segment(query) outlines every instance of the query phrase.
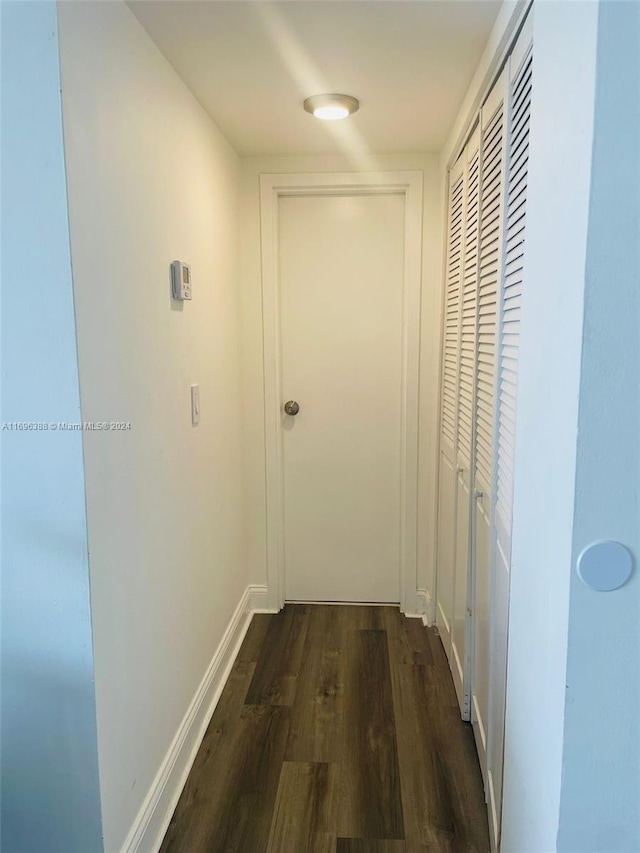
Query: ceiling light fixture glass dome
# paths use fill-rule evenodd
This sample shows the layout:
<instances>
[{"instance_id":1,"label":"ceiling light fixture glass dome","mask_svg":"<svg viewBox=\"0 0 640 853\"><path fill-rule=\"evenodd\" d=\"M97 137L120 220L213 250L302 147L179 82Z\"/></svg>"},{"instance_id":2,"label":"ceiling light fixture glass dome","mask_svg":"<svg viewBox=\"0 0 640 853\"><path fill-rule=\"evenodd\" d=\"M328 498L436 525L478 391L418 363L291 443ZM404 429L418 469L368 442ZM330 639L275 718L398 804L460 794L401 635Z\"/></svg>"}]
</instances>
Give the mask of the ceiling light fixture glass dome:
<instances>
[{"instance_id":1,"label":"ceiling light fixture glass dome","mask_svg":"<svg viewBox=\"0 0 640 853\"><path fill-rule=\"evenodd\" d=\"M342 94L323 94L312 96L306 99L303 104L304 110L323 120L337 120L345 118L354 113L359 109L359 101L355 97Z\"/></svg>"}]
</instances>

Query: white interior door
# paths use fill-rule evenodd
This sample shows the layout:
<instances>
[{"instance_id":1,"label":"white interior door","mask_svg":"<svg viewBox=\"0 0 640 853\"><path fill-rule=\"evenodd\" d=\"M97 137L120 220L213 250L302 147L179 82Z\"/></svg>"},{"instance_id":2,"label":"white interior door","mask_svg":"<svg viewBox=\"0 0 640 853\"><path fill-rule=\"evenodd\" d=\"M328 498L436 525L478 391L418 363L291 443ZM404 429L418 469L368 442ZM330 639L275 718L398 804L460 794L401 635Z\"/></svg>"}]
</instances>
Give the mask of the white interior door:
<instances>
[{"instance_id":1,"label":"white interior door","mask_svg":"<svg viewBox=\"0 0 640 853\"><path fill-rule=\"evenodd\" d=\"M532 20L530 15L513 52L510 63L510 91L507 115L508 131L503 253L503 271L500 290L500 320L498 332L496 472L495 476L494 545L491 635L491 674L487 766L487 776L492 837L497 848L499 842L501 818L508 638L508 621L511 557L511 540L513 497L513 471L521 312L524 283L525 229L529 147L529 125L532 89Z\"/></svg>"},{"instance_id":2,"label":"white interior door","mask_svg":"<svg viewBox=\"0 0 640 853\"><path fill-rule=\"evenodd\" d=\"M463 717L472 721L489 809L492 850L499 849L501 812L508 635L513 470L518 359L524 276L525 213L528 166L528 142L532 84L532 15L528 16L504 69L480 111L479 124L450 173L441 411L437 585L437 621L449 660Z\"/></svg>"},{"instance_id":3,"label":"white interior door","mask_svg":"<svg viewBox=\"0 0 640 853\"><path fill-rule=\"evenodd\" d=\"M462 288L464 229L465 173L464 157L460 157L449 173L449 193L447 223L447 247L443 333L439 459L436 608L436 623L452 669L453 653L452 641L454 612L456 544L455 540L457 489L456 452L458 425L458 390L460 355L460 315Z\"/></svg>"},{"instance_id":4,"label":"white interior door","mask_svg":"<svg viewBox=\"0 0 640 853\"><path fill-rule=\"evenodd\" d=\"M481 167L479 221L479 265L477 315L477 355L474 418L474 499L473 514L474 538L472 703L471 716L486 790L487 782L487 737L491 675L490 641L492 614L492 541L495 446L496 372L496 338L499 292L502 264L503 219L506 136L504 109L507 75L503 72L481 112Z\"/></svg>"},{"instance_id":5,"label":"white interior door","mask_svg":"<svg viewBox=\"0 0 640 853\"><path fill-rule=\"evenodd\" d=\"M403 321L405 250L405 196L400 193L356 194L281 195L278 204L278 266L282 404L291 399L300 405L296 416L281 415L282 443L285 583L286 600L400 602L401 492L403 429Z\"/></svg>"},{"instance_id":6,"label":"white interior door","mask_svg":"<svg viewBox=\"0 0 640 853\"><path fill-rule=\"evenodd\" d=\"M466 720L470 720L470 644L469 591L471 546L470 515L472 468L474 391L478 265L479 203L479 145L480 133L478 128L469 141L464 151L466 191L465 195L464 254L461 294L460 327L460 350L458 380L456 463L457 480L455 540L454 595L453 605L451 666L462 717Z\"/></svg>"}]
</instances>

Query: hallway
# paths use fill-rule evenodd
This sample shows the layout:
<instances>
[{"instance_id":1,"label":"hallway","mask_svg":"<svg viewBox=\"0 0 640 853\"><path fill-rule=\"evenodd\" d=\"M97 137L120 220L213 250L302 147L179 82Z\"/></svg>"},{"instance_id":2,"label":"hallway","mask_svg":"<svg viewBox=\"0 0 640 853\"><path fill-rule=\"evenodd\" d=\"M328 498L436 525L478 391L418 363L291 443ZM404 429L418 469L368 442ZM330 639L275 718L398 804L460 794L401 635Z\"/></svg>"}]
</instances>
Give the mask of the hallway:
<instances>
[{"instance_id":1,"label":"hallway","mask_svg":"<svg viewBox=\"0 0 640 853\"><path fill-rule=\"evenodd\" d=\"M556 0L245 0L51 0L2 6L2 305L2 622L0 849L5 853L297 853L352 851L379 853L639 853L640 849L640 488L640 305L640 2Z\"/></svg>"},{"instance_id":2,"label":"hallway","mask_svg":"<svg viewBox=\"0 0 640 853\"><path fill-rule=\"evenodd\" d=\"M278 615L255 614L204 739L165 837L161 853L214 853L218 851L289 853L420 853L424 851L462 851L486 853L490 846L481 777L470 724L461 721L448 663L437 633L389 606L288 605Z\"/></svg>"}]
</instances>

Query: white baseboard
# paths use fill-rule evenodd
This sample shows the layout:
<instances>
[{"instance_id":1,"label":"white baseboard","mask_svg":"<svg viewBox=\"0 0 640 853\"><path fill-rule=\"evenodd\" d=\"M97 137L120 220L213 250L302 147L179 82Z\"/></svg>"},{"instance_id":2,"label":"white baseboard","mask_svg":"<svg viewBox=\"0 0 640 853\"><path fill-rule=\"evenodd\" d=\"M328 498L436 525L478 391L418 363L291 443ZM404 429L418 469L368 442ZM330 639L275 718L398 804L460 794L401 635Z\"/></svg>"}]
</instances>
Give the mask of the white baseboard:
<instances>
[{"instance_id":1,"label":"white baseboard","mask_svg":"<svg viewBox=\"0 0 640 853\"><path fill-rule=\"evenodd\" d=\"M407 601L404 612L407 617L416 618L421 618L423 622L426 626L431 626L435 622L432 599L430 592L426 589L422 588L417 588L414 595L409 596L411 600Z\"/></svg>"},{"instance_id":2,"label":"white baseboard","mask_svg":"<svg viewBox=\"0 0 640 853\"><path fill-rule=\"evenodd\" d=\"M276 605L267 585L250 585L249 590L250 600L249 604L250 608L253 613L277 613L281 608Z\"/></svg>"},{"instance_id":3,"label":"white baseboard","mask_svg":"<svg viewBox=\"0 0 640 853\"><path fill-rule=\"evenodd\" d=\"M424 618L425 612L426 596L430 597L428 592L423 589L417 589L407 595L404 604L400 608L404 615L410 618Z\"/></svg>"},{"instance_id":4,"label":"white baseboard","mask_svg":"<svg viewBox=\"0 0 640 853\"><path fill-rule=\"evenodd\" d=\"M260 599L262 587L248 586L241 598L204 676L181 723L143 804L124 843L121 853L156 853L159 849L207 728L226 682L249 625L254 608L254 602Z\"/></svg>"},{"instance_id":5,"label":"white baseboard","mask_svg":"<svg viewBox=\"0 0 640 853\"><path fill-rule=\"evenodd\" d=\"M422 589L418 591L423 597L424 602L423 607L422 619L425 626L432 627L435 625L436 618L435 609L435 603L428 589Z\"/></svg>"}]
</instances>

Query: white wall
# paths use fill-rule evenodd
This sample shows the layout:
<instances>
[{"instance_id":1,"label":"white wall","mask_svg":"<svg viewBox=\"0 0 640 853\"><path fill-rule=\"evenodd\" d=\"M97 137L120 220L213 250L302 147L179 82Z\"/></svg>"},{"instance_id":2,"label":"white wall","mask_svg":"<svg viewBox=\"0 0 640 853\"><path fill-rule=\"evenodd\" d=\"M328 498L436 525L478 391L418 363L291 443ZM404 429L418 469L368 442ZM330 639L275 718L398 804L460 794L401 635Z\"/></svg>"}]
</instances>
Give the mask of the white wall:
<instances>
[{"instance_id":1,"label":"white wall","mask_svg":"<svg viewBox=\"0 0 640 853\"><path fill-rule=\"evenodd\" d=\"M119 851L247 584L242 525L242 410L237 272L237 204L238 158L123 2L64 2L59 4L62 86L82 409L84 421L129 421L130 431L84 433L101 790L105 845L107 852ZM180 305L170 301L169 263L177 257L192 264L194 301ZM200 383L202 414L200 426L190 425L190 383Z\"/></svg>"},{"instance_id":2,"label":"white wall","mask_svg":"<svg viewBox=\"0 0 640 853\"><path fill-rule=\"evenodd\" d=\"M2 850L11 853L97 853L102 850L87 548L87 535L81 433L63 430L16 431L8 428L1 431L2 499L0 526L2 533L2 711ZM54 2L2 3L2 423L44 423L79 422L80 409L62 132L56 9Z\"/></svg>"},{"instance_id":3,"label":"white wall","mask_svg":"<svg viewBox=\"0 0 640 853\"><path fill-rule=\"evenodd\" d=\"M573 540L573 566L582 550L593 541L611 539L624 543L635 555L636 572L629 582L618 590L604 593L587 588L573 570L571 577L563 765L558 850L568 853L596 851L626 853L640 850L640 730L637 719L640 697L640 581L636 566L640 555L640 352L638 330L640 319L640 250L637 243L640 232L640 7L637 2L600 2L598 40L593 165L586 266L585 303Z\"/></svg>"},{"instance_id":4,"label":"white wall","mask_svg":"<svg viewBox=\"0 0 640 853\"><path fill-rule=\"evenodd\" d=\"M418 569L417 587L434 591L435 491L436 474L441 308L441 264L442 192L435 155L371 156L330 156L247 158L242 161L241 180L242 217L241 270L243 313L243 352L244 386L243 431L246 460L245 478L246 488L248 562L253 583L264 584L267 578L266 551L264 402L264 372L262 341L262 307L259 200L259 176L263 173L283 173L418 170L423 173L424 182L421 363L420 388L420 449Z\"/></svg>"},{"instance_id":5,"label":"white wall","mask_svg":"<svg viewBox=\"0 0 640 853\"><path fill-rule=\"evenodd\" d=\"M588 219L592 150L598 4L567 1L535 4L533 82L527 210L527 242L517 412L504 785L503 853L555 851L559 816L572 541Z\"/></svg>"}]
</instances>

